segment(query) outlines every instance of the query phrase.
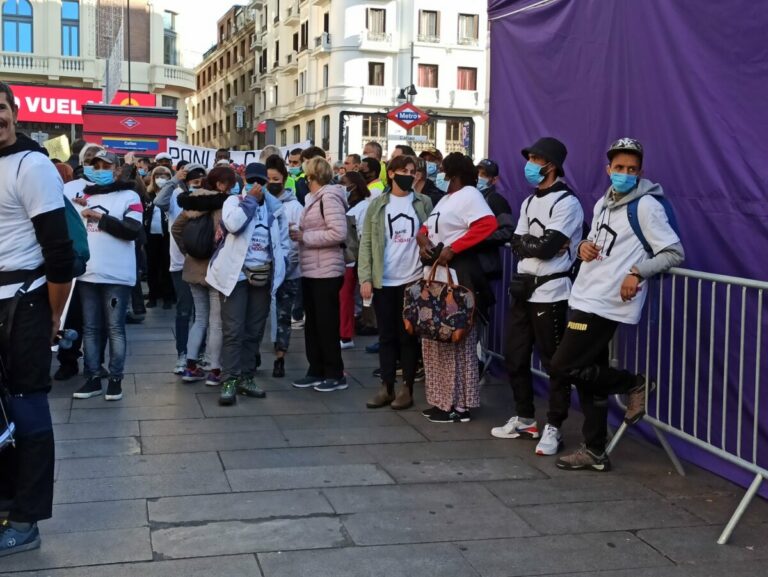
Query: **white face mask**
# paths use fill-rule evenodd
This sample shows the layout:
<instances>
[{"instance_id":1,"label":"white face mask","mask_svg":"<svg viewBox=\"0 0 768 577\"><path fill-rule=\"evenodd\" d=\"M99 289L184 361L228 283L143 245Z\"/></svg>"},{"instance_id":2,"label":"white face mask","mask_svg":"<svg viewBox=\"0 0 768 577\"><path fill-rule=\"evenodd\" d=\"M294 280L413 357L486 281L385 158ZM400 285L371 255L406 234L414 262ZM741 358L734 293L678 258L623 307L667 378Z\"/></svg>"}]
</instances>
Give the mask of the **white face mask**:
<instances>
[{"instance_id":1,"label":"white face mask","mask_svg":"<svg viewBox=\"0 0 768 577\"><path fill-rule=\"evenodd\" d=\"M156 178L155 181L157 187L160 188L164 187L169 181L169 179L165 178Z\"/></svg>"}]
</instances>

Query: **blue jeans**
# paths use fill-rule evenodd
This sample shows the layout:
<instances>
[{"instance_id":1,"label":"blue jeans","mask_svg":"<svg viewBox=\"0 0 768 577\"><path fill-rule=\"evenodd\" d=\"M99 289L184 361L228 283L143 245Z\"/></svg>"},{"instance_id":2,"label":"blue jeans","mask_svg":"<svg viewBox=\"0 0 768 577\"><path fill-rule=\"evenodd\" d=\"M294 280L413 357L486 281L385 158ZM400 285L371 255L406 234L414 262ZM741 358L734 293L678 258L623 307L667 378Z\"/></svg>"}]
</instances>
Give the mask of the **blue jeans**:
<instances>
[{"instance_id":1,"label":"blue jeans","mask_svg":"<svg viewBox=\"0 0 768 577\"><path fill-rule=\"evenodd\" d=\"M86 374L97 375L100 371L103 342L108 338L110 355L109 366L109 377L122 379L123 375L127 346L125 326L125 318L132 287L123 285L78 282L83 312L83 321L84 365Z\"/></svg>"},{"instance_id":2,"label":"blue jeans","mask_svg":"<svg viewBox=\"0 0 768 577\"><path fill-rule=\"evenodd\" d=\"M189 332L194 308L192 294L190 290L189 284L182 280L182 271L171 271L171 275L177 300L176 309L175 334L176 344L176 350L179 355L186 354Z\"/></svg>"}]
</instances>

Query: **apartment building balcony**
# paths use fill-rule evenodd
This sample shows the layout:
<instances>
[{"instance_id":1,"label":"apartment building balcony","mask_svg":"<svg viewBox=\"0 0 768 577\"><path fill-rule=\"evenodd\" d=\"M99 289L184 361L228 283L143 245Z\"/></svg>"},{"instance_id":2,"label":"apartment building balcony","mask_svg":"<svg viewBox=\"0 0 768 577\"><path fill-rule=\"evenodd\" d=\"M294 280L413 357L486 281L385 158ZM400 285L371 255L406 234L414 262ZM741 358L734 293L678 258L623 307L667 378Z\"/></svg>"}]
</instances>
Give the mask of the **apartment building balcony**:
<instances>
[{"instance_id":1,"label":"apartment building balcony","mask_svg":"<svg viewBox=\"0 0 768 577\"><path fill-rule=\"evenodd\" d=\"M431 43L438 44L442 41L439 35L422 34L421 33L417 35L417 41L423 43Z\"/></svg>"},{"instance_id":2,"label":"apartment building balcony","mask_svg":"<svg viewBox=\"0 0 768 577\"><path fill-rule=\"evenodd\" d=\"M480 101L479 92L477 91L463 90L453 90L449 92L449 101L451 109L452 108L474 110L483 108L484 103Z\"/></svg>"},{"instance_id":3,"label":"apartment building balcony","mask_svg":"<svg viewBox=\"0 0 768 577\"><path fill-rule=\"evenodd\" d=\"M377 32L369 30L365 30L360 34L359 41L359 46L360 50L364 50L382 52L397 52L398 48L393 42L393 37L391 33L381 32Z\"/></svg>"},{"instance_id":4,"label":"apartment building balcony","mask_svg":"<svg viewBox=\"0 0 768 577\"><path fill-rule=\"evenodd\" d=\"M324 31L321 35L314 38L313 53L320 52L325 52L330 51L331 47L331 35Z\"/></svg>"},{"instance_id":5,"label":"apartment building balcony","mask_svg":"<svg viewBox=\"0 0 768 577\"><path fill-rule=\"evenodd\" d=\"M194 92L196 89L196 80L195 73L191 70L179 66L165 65L152 65L150 73L151 82L155 88L162 88L166 86L171 86L185 89Z\"/></svg>"},{"instance_id":6,"label":"apartment building balcony","mask_svg":"<svg viewBox=\"0 0 768 577\"><path fill-rule=\"evenodd\" d=\"M250 90L251 92L255 92L260 91L261 85L260 79L260 75L256 74L252 74L254 75L251 75L250 84Z\"/></svg>"},{"instance_id":7,"label":"apartment building balcony","mask_svg":"<svg viewBox=\"0 0 768 577\"><path fill-rule=\"evenodd\" d=\"M285 72L295 72L298 67L298 51L293 51L286 55L286 63L284 69Z\"/></svg>"},{"instance_id":8,"label":"apartment building balcony","mask_svg":"<svg viewBox=\"0 0 768 577\"><path fill-rule=\"evenodd\" d=\"M362 89L361 99L360 104L379 106L393 106L395 90L393 87L383 86L363 86Z\"/></svg>"},{"instance_id":9,"label":"apartment building balcony","mask_svg":"<svg viewBox=\"0 0 768 577\"><path fill-rule=\"evenodd\" d=\"M332 0L312 0L311 4L318 7L322 7L330 5L331 1Z\"/></svg>"},{"instance_id":10,"label":"apartment building balcony","mask_svg":"<svg viewBox=\"0 0 768 577\"><path fill-rule=\"evenodd\" d=\"M0 74L12 74L35 75L52 79L64 78L95 79L97 75L97 61L93 59L88 59L73 57L49 57L30 54L10 52L0 52Z\"/></svg>"},{"instance_id":11,"label":"apartment building balcony","mask_svg":"<svg viewBox=\"0 0 768 577\"><path fill-rule=\"evenodd\" d=\"M299 3L298 0L294 0L286 9L285 24L295 24L299 23L300 17Z\"/></svg>"},{"instance_id":12,"label":"apartment building balcony","mask_svg":"<svg viewBox=\"0 0 768 577\"><path fill-rule=\"evenodd\" d=\"M418 87L417 90L417 95L414 97L413 102L416 106L422 107L432 107L440 105L440 101L441 93L440 89L436 88Z\"/></svg>"},{"instance_id":13,"label":"apartment building balcony","mask_svg":"<svg viewBox=\"0 0 768 577\"><path fill-rule=\"evenodd\" d=\"M459 37L456 43L460 46L469 47L479 47L479 39L475 37Z\"/></svg>"},{"instance_id":14,"label":"apartment building balcony","mask_svg":"<svg viewBox=\"0 0 768 577\"><path fill-rule=\"evenodd\" d=\"M263 8L263 7L266 2L266 0L251 0L248 4L248 9L250 10Z\"/></svg>"},{"instance_id":15,"label":"apartment building balcony","mask_svg":"<svg viewBox=\"0 0 768 577\"><path fill-rule=\"evenodd\" d=\"M250 51L253 52L260 51L263 47L263 35L257 32L254 36L251 42L250 47Z\"/></svg>"}]
</instances>

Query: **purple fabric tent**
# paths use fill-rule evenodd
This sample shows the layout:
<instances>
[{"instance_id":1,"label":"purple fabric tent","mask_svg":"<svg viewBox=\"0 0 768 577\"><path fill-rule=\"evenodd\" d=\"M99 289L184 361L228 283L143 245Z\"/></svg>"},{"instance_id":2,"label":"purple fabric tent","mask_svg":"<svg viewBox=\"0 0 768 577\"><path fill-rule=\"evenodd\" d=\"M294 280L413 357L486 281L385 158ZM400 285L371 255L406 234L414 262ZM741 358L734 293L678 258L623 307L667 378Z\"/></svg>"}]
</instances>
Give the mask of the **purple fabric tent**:
<instances>
[{"instance_id":1,"label":"purple fabric tent","mask_svg":"<svg viewBox=\"0 0 768 577\"><path fill-rule=\"evenodd\" d=\"M764 257L768 247L768 137L768 72L767 11L762 3L749 0L702 2L695 0L489 0L491 43L490 154L502 166L502 191L517 208L530 191L523 177L523 161L519 150L545 134L557 137L567 144L566 178L577 191L587 214L608 185L605 151L612 140L624 136L637 137L646 147L645 176L661 183L674 205L687 255L686 268L768 281ZM747 476L687 447L684 455L743 484ZM768 318L763 318L763 332L768 334ZM756 352L746 362L754 365ZM768 446L763 428L762 446Z\"/></svg>"}]
</instances>

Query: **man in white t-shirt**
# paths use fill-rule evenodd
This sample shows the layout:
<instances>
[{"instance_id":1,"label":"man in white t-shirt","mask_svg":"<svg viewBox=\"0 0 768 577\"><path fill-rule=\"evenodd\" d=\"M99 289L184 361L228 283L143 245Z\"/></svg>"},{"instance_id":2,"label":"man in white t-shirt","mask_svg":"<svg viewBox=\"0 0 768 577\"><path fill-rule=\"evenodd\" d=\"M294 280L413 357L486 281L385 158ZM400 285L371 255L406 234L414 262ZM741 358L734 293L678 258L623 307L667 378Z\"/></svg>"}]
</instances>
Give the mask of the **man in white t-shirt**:
<instances>
[{"instance_id":1,"label":"man in white t-shirt","mask_svg":"<svg viewBox=\"0 0 768 577\"><path fill-rule=\"evenodd\" d=\"M121 173L119 161L113 153L101 151L93 158L91 179L94 184L85 187L80 195L72 200L82 207L81 214L86 226L90 256L85 273L78 278L83 313L85 382L72 396L76 399L85 399L104 394L105 401L117 401L122 399L122 382L126 350L125 320L128 301L137 276L135 242L142 228L143 206L135 188L136 182L118 180ZM106 393L101 388L101 365L104 335L108 338L110 347L109 372Z\"/></svg>"},{"instance_id":2,"label":"man in white t-shirt","mask_svg":"<svg viewBox=\"0 0 768 577\"><path fill-rule=\"evenodd\" d=\"M52 517L54 469L54 436L47 395L50 390L51 343L60 326L61 316L70 292L75 257L67 226L61 177L37 144L29 138L16 133L18 110L10 86L0 81L0 409L0 441L6 442L15 437L15 444L0 449L0 557L38 548L41 540L36 522Z\"/></svg>"},{"instance_id":3,"label":"man in white t-shirt","mask_svg":"<svg viewBox=\"0 0 768 577\"><path fill-rule=\"evenodd\" d=\"M503 426L493 428L491 434L496 437L510 439L519 438L540 439L535 452L540 455L554 455L562 449L561 426L567 417L570 404L570 381L552 377L550 382L547 424L541 434L536 422L531 368L531 357L535 343L545 370L549 371L550 363L565 329L571 282L570 274L576 258L576 247L581 240L584 216L579 200L562 178L567 150L563 143L553 137L545 137L521 151L527 161L525 168L526 180L535 188L533 193L522 202L519 218L512 241L513 250L518 260L517 273L509 286L513 302L509 311L505 360L516 407L515 415Z\"/></svg>"},{"instance_id":4,"label":"man in white t-shirt","mask_svg":"<svg viewBox=\"0 0 768 577\"><path fill-rule=\"evenodd\" d=\"M557 460L557 467L566 470L608 471L612 467L606 453L608 398L611 394L629 394L625 422L632 425L644 416L649 386L643 376L610 367L608 363L608 346L619 323L635 324L639 322L646 296L646 280L682 263L685 255L680 239L670 223L662 200L663 194L661 186L642 178L643 147L636 139L622 138L612 144L607 154L609 161L607 171L612 184L595 205L589 237L578 245L578 256L583 261L569 300L571 312L564 336L552 361L551 372L554 378L568 379L576 384L584 416L584 445L576 452ZM635 216L638 229L629 221Z\"/></svg>"}]
</instances>

